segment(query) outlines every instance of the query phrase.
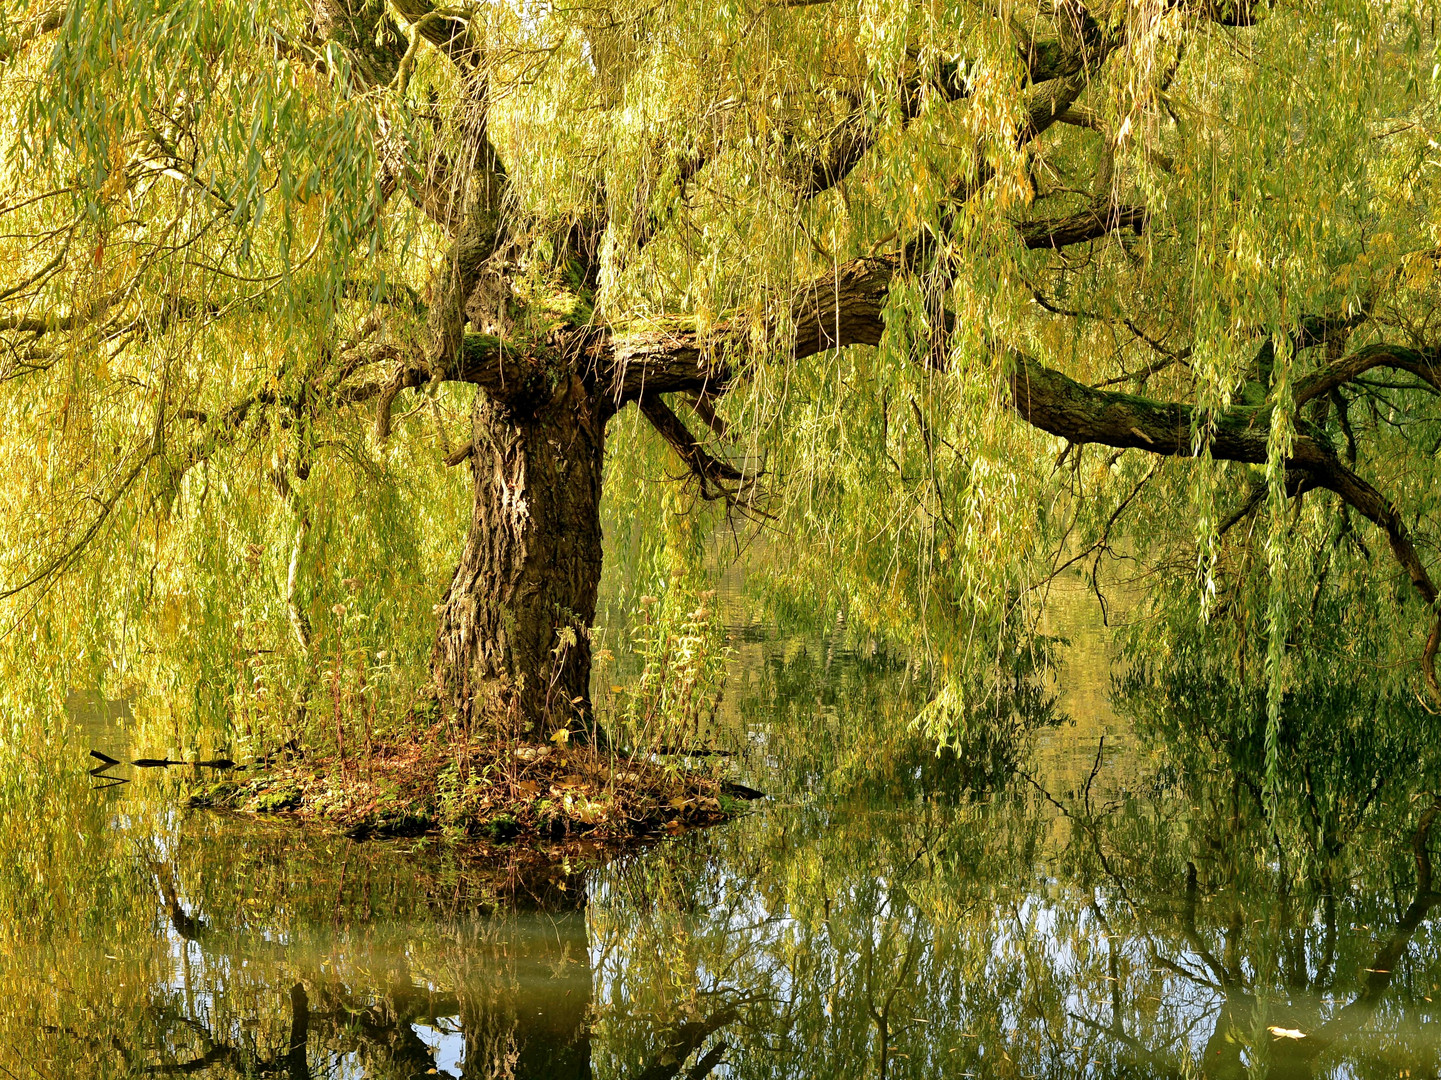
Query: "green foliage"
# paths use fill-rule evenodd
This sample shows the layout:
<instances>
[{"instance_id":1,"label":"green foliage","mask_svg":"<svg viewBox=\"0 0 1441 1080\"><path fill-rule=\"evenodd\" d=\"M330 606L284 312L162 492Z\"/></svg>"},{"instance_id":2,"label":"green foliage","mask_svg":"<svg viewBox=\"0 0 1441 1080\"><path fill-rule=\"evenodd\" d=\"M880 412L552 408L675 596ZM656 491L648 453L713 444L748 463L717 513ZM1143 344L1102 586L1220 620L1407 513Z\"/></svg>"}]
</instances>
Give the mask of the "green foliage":
<instances>
[{"instance_id":1,"label":"green foliage","mask_svg":"<svg viewBox=\"0 0 1441 1080\"><path fill-rule=\"evenodd\" d=\"M623 689L615 705L614 734L624 746L665 748L669 753L705 748L714 736L718 711L732 653L726 644L726 630L712 589L696 591L677 574L659 596L641 596L639 618L631 631L630 650L641 670L635 679Z\"/></svg>"},{"instance_id":2,"label":"green foliage","mask_svg":"<svg viewBox=\"0 0 1441 1080\"><path fill-rule=\"evenodd\" d=\"M1115 684L1118 703L1167 756L1170 780L1182 789L1244 792L1249 812L1264 822L1298 874L1332 878L1347 873L1332 864L1353 838L1384 826L1376 818L1435 788L1441 775L1431 712L1407 672L1410 643L1397 641L1386 610L1406 609L1412 602L1389 574L1373 575L1373 562L1346 551L1343 536L1312 535L1290 547L1293 560L1318 560L1309 572L1314 595L1292 622L1279 652L1285 675L1278 695L1272 677L1273 638L1265 622L1272 592L1266 578L1247 577L1221 593L1226 598L1204 623L1198 615L1196 594L1185 581L1153 590L1127 635L1126 672ZM1227 545L1218 564L1218 578L1224 582L1230 570ZM1247 543L1240 557L1258 559L1260 553Z\"/></svg>"},{"instance_id":3,"label":"green foliage","mask_svg":"<svg viewBox=\"0 0 1441 1080\"><path fill-rule=\"evenodd\" d=\"M1371 663L1413 660L1431 613L1396 591L1400 576L1336 500L1294 493L1285 458L1302 427L1341 450L1359 439L1361 469L1424 541L1435 535L1438 421L1421 386L1364 379L1294 411L1298 381L1346 351L1383 340L1436 348L1437 36L1424 4L1349 0L1257 7L1255 28L1217 26L1214 6L1097 4L1089 16L1118 42L1069 119L1030 139L1025 44L1060 48L1069 15L1053 6L650 4L621 0L580 8L500 4L461 7L479 67L456 66L393 6L355 4L333 25L284 0L80 0L48 30L38 6L5 15L0 194L0 432L0 570L7 671L34 653L54 662L11 693L29 709L87 685L133 700L148 738L180 747L355 746L416 719L408 706L425 682L431 619L468 519L466 484L439 463L463 442L470 391L432 382L407 401L387 444L370 436L385 361L417 350L449 255L425 186L464 159L482 125L505 163L515 220L503 333L532 338L582 320L620 336L638 327L681 326L747 346L718 411L730 434L709 440L718 455L767 475L749 510L768 523L754 587L779 612L800 612L920 658L936 689L923 722L939 740L962 740L1014 671L1045 669L1045 643L1026 644L1041 620L1045 583L1070 559L1102 593L1104 574L1133 559L1189 594L1187 619L1239 621L1245 682L1265 673L1267 784L1280 790L1289 695L1362 604ZM1018 422L1007 409L1002 345L1026 349L1082 380L1195 403L1205 418L1241 401L1266 409L1269 455L1265 469L1063 445ZM638 570L617 594L624 610L678 564L692 575L719 515L659 478L677 469L668 449L628 413L613 421L606 477L612 546ZM701 723L714 708L724 658L697 602L666 591L640 648L643 678L620 711L630 726ZM795 358L796 292L854 259L919 251L891 287L881 343ZM1058 251L1024 245L1016 226L1114 204L1146 207L1146 229ZM843 181L810 191L808 178L857 130L867 146ZM1221 529L1259 484L1266 527ZM1346 324L1345 335L1304 341L1294 331L1307 316Z\"/></svg>"}]
</instances>

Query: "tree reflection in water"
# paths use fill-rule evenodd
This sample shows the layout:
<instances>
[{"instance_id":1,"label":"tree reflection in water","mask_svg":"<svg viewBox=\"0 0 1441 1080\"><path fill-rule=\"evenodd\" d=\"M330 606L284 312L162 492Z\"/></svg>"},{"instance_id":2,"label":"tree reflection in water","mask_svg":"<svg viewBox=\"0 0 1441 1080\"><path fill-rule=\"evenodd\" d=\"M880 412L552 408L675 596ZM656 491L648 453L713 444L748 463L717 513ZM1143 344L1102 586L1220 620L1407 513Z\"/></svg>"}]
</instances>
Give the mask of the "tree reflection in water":
<instances>
[{"instance_id":1,"label":"tree reflection in water","mask_svg":"<svg viewBox=\"0 0 1441 1080\"><path fill-rule=\"evenodd\" d=\"M746 819L589 869L550 865L519 852L506 864L477 865L443 842L403 846L303 836L289 827L203 815L176 818L134 794L9 796L13 813L1 834L0 1067L13 1076L554 1077L1028 1077L1437 1075L1441 1046L1432 1029L1441 963L1431 851L1440 808L1423 717L1384 712L1357 726L1345 700L1289 702L1312 725L1309 745L1293 745L1269 789L1253 757L1255 724L1235 702L1153 682L1122 686L1137 736L1118 748L1101 743L1079 772L1028 750L1030 737L1060 720L1049 698L1035 723L1014 713L978 735L981 750L940 755L903 721L913 713L903 672L868 671L851 700L825 700L797 657L772 673L790 700L840 720L795 725L762 756L805 763L810 780ZM1018 744L998 754L1001 728Z\"/></svg>"},{"instance_id":2,"label":"tree reflection in water","mask_svg":"<svg viewBox=\"0 0 1441 1080\"><path fill-rule=\"evenodd\" d=\"M717 1028L708 1052L725 1054L735 1076L1124 1076L1241 1076L1264 1065L1275 1077L1332 1076L1344 1062L1352 1075L1433 1075L1440 1047L1426 1029L1441 958L1428 918L1436 902L1428 850L1438 804L1416 815L1400 845L1413 861L1381 860L1342 896L1306 890L1278 866L1269 881L1250 875L1251 867L1192 857L1174 821L1127 806L1086 815L1082 805L1039 797L975 808L963 824L942 823L953 814L773 815L744 839L719 836L602 873L591 918L597 959L596 1050L604 1075L628 1075L660 1032L703 1021ZM1252 833L1209 832L1212 848L1261 855ZM1151 829L1151 844L1140 846L1140 825Z\"/></svg>"},{"instance_id":3,"label":"tree reflection in water","mask_svg":"<svg viewBox=\"0 0 1441 1080\"><path fill-rule=\"evenodd\" d=\"M144 836L119 895L111 888L103 944L64 934L42 946L40 956L9 955L4 967L23 1009L1 1010L0 1065L33 1067L39 1075L85 1063L85 1075L325 1076L410 1077L435 1075L589 1077L588 1021L591 987L586 936L586 893L581 873L519 857L501 866L468 864L442 850L413 852L340 840L305 840L287 829L210 821ZM29 1033L45 1031L38 1054L21 1054L25 1006L31 1010ZM63 972L64 993L45 993L46 963ZM122 861L127 840L118 839L112 857Z\"/></svg>"},{"instance_id":4,"label":"tree reflection in water","mask_svg":"<svg viewBox=\"0 0 1441 1080\"><path fill-rule=\"evenodd\" d=\"M1013 766L978 773L962 749L947 780L945 755L915 769L904 731L889 730L869 772L829 744L790 751L810 764L816 798L599 872L592 881L591 929L597 984L594 1041L598 1075L626 1075L678 1025L725 1022L689 1059L698 1070L721 1054L731 1076L1362 1076L1437 1075L1441 1046L1429 1026L1441 970L1430 851L1439 806L1425 714L1375 708L1358 723L1357 702L1346 694L1288 700L1287 711L1309 715L1286 752L1270 812L1254 736L1265 715L1190 684L1147 694L1134 679L1122 689L1141 739L1109 758L1102 742L1087 772ZM872 684L867 720L887 715Z\"/></svg>"}]
</instances>

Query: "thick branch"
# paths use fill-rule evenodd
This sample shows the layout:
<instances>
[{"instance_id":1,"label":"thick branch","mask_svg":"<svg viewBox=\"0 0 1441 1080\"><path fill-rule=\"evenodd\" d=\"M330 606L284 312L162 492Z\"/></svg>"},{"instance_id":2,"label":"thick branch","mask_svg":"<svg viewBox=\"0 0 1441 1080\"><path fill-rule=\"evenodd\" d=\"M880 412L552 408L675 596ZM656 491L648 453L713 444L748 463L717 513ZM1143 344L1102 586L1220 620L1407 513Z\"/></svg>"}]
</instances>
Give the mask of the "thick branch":
<instances>
[{"instance_id":1,"label":"thick branch","mask_svg":"<svg viewBox=\"0 0 1441 1080\"><path fill-rule=\"evenodd\" d=\"M732 494L723 484L743 482L746 478L739 470L709 454L674 412L657 394L646 394L639 399L639 408L645 417L675 451L691 472L700 481L702 497L712 498L711 486L718 488L721 495Z\"/></svg>"},{"instance_id":2,"label":"thick branch","mask_svg":"<svg viewBox=\"0 0 1441 1080\"><path fill-rule=\"evenodd\" d=\"M1297 381L1294 392L1294 400L1298 407L1310 400L1324 395L1376 367L1387 367L1412 373L1437 390L1441 390L1441 358L1430 352L1424 353L1401 346L1374 343L1330 364L1326 367Z\"/></svg>"},{"instance_id":3,"label":"thick branch","mask_svg":"<svg viewBox=\"0 0 1441 1080\"><path fill-rule=\"evenodd\" d=\"M104 315L133 290L134 281L121 288L94 298L67 315L23 316L0 316L0 332L9 331L32 334L37 336L74 330L90 324Z\"/></svg>"},{"instance_id":4,"label":"thick branch","mask_svg":"<svg viewBox=\"0 0 1441 1080\"><path fill-rule=\"evenodd\" d=\"M737 317L703 335L691 324L609 336L604 341L584 343L595 379L607 388L616 408L645 395L679 391L717 393L735 376L734 359L747 353L753 338L773 339L780 328ZM893 276L904 265L917 266L932 256L936 238L928 233L909 241L903 253L855 260L801 288L791 303L790 316L794 334L793 358L803 358L825 350L857 344L878 345L885 326L881 317ZM1026 117L1014 135L1018 146L1033 140L1051 127L1089 85L1088 75L1121 43L1120 31L1100 31L1079 6L1065 12L1075 39L1068 44L1067 61L1035 59L1031 71L1076 71L1067 77L1050 79L1034 86L1026 97ZM951 213L985 187L995 170L978 159L974 173L953 185ZM1104 218L1053 235L1053 247L1088 239ZM444 347L432 362L435 377L455 378ZM376 429L386 431L390 395L383 398ZM458 337L458 326L436 335L441 342ZM958 94L961 86L958 69L948 76Z\"/></svg>"},{"instance_id":5,"label":"thick branch","mask_svg":"<svg viewBox=\"0 0 1441 1080\"><path fill-rule=\"evenodd\" d=\"M469 361L465 329L467 306L489 263L506 240L508 229L508 177L491 143L483 117L476 122L477 159L447 210L448 215L458 206L465 207L445 261L437 268L431 291L434 297L427 320L428 340L424 365L430 379L452 378L456 372L463 371ZM393 391L380 394L376 419L376 435L382 440L389 435L391 402L402 387L398 383Z\"/></svg>"},{"instance_id":6,"label":"thick branch","mask_svg":"<svg viewBox=\"0 0 1441 1080\"><path fill-rule=\"evenodd\" d=\"M496 337L473 333L465 334L458 356L440 368L433 368L425 356L385 343L358 347L344 357L347 366L356 371L380 367L383 373L349 379L333 389L319 387L318 392L337 405L377 402L377 414L386 421L381 437L389 436L390 406L403 390L419 388L434 380L464 382L480 387L493 398L519 406L542 400L553 389L551 379L558 367L568 362L584 369L595 369L601 346L594 342L594 331L577 332L558 344L540 343L524 348L511 348Z\"/></svg>"},{"instance_id":7,"label":"thick branch","mask_svg":"<svg viewBox=\"0 0 1441 1080\"><path fill-rule=\"evenodd\" d=\"M1065 217L1027 221L1016 225L1024 244L1028 249L1059 248L1100 238L1129 228L1140 236L1147 226L1148 216L1145 206L1113 205L1105 208L1087 210Z\"/></svg>"},{"instance_id":8,"label":"thick branch","mask_svg":"<svg viewBox=\"0 0 1441 1080\"><path fill-rule=\"evenodd\" d=\"M391 0L392 6L413 28L422 37L433 45L464 71L469 72L479 65L482 56L470 37L468 18L457 9L439 8L425 0Z\"/></svg>"},{"instance_id":9,"label":"thick branch","mask_svg":"<svg viewBox=\"0 0 1441 1080\"><path fill-rule=\"evenodd\" d=\"M463 445L448 455L443 460L444 466L453 467L474 456L474 440L467 440Z\"/></svg>"},{"instance_id":10,"label":"thick branch","mask_svg":"<svg viewBox=\"0 0 1441 1080\"><path fill-rule=\"evenodd\" d=\"M570 360L612 398L616 409L645 395L678 392L712 395L723 391L735 375L733 360L751 351L750 323L740 316L703 334L689 319L628 331L603 331L580 327L543 343L502 343L499 338L472 333L464 335L456 356L434 365L424 356L386 344L366 347L360 366L389 365L389 374L348 383L335 393L339 403L382 402L387 420L389 403L402 391L437 379L475 383L497 399L515 402L543 393L554 365ZM790 316L795 332L794 357L803 358L831 348L879 343L884 326L881 316L891 280L901 264L897 255L848 262L835 274L818 278L796 295Z\"/></svg>"},{"instance_id":11,"label":"thick branch","mask_svg":"<svg viewBox=\"0 0 1441 1080\"><path fill-rule=\"evenodd\" d=\"M1269 407L1242 407L1207 415L1190 405L1164 402L1087 387L1023 354L1013 353L1009 382L1011 405L1024 420L1047 432L1075 442L1145 450L1162 455L1195 456L1205 450L1215 459L1257 464L1268 461ZM1438 593L1417 553L1401 516L1388 499L1343 463L1320 431L1301 420L1286 466L1305 473L1316 486L1329 489L1386 533L1393 556L1433 614ZM1434 622L1422 659L1423 672L1432 690L1438 693L1433 659L1441 640L1441 621Z\"/></svg>"},{"instance_id":12,"label":"thick branch","mask_svg":"<svg viewBox=\"0 0 1441 1080\"><path fill-rule=\"evenodd\" d=\"M678 1075L686 1060L713 1034L737 1019L738 1011L733 1007L726 1007L701 1020L690 1020L677 1025L667 1034L662 1032L665 1042L655 1059L636 1074L638 1080L671 1080ZM709 1053L702 1059L711 1057ZM693 1069L692 1075L697 1075Z\"/></svg>"},{"instance_id":13,"label":"thick branch","mask_svg":"<svg viewBox=\"0 0 1441 1080\"><path fill-rule=\"evenodd\" d=\"M702 335L691 325L647 330L620 336L607 344L605 362L611 373L611 392L618 407L645 394L670 392L719 393L735 377L731 357L744 355L749 349L750 323L739 317ZM829 349L856 344L878 345L885 326L881 318L890 283L900 265L899 256L858 259L813 282L799 292L791 304L791 321L794 328L794 358L804 358Z\"/></svg>"},{"instance_id":14,"label":"thick branch","mask_svg":"<svg viewBox=\"0 0 1441 1080\"><path fill-rule=\"evenodd\" d=\"M694 392L722 392L734 376L726 357L729 353L742 351L743 330L738 321L719 328L711 334L703 335L692 327L655 328L625 335L607 344L606 366L610 371L610 392L617 408L644 395L679 391Z\"/></svg>"},{"instance_id":15,"label":"thick branch","mask_svg":"<svg viewBox=\"0 0 1441 1080\"><path fill-rule=\"evenodd\" d=\"M424 173L407 162L402 160L395 165L392 186L401 188L412 204L448 234L452 234L461 223L463 211L462 198L446 159L442 155L427 163Z\"/></svg>"},{"instance_id":16,"label":"thick branch","mask_svg":"<svg viewBox=\"0 0 1441 1080\"><path fill-rule=\"evenodd\" d=\"M728 424L715 412L713 396L703 392L695 392L688 397L692 409L715 435L721 438L726 438L728 434Z\"/></svg>"},{"instance_id":17,"label":"thick branch","mask_svg":"<svg viewBox=\"0 0 1441 1080\"><path fill-rule=\"evenodd\" d=\"M650 392L720 392L736 373L732 357L745 354L749 346L749 325L738 317L705 335L683 325L618 335L604 346L605 355L597 359L613 372L611 390L618 406ZM802 359L827 350L860 344L878 345L884 331L883 314L892 280L907 261L919 257L918 244L904 255L892 254L854 260L804 286L791 301L790 320L794 333L793 358ZM1034 236L1046 235L1050 246L1059 247L1092 239L1095 230L1109 223L1105 216L1093 215L1038 224ZM1123 207L1116 210L1126 224L1145 211Z\"/></svg>"},{"instance_id":18,"label":"thick branch","mask_svg":"<svg viewBox=\"0 0 1441 1080\"><path fill-rule=\"evenodd\" d=\"M1071 80L1098 66L1118 41L1116 35L1107 33L1083 11L1077 12L1074 32L1065 38L1028 42L1018 50L1026 67L1027 81L1036 86ZM825 152L817 156L799 188L803 198L811 198L841 183L858 165L878 137L878 125L861 109L858 101L829 137ZM899 97L902 124L907 125L919 117L928 98L952 103L970 96L970 86L963 63L952 61L941 64L932 75L913 78L902 87Z\"/></svg>"},{"instance_id":19,"label":"thick branch","mask_svg":"<svg viewBox=\"0 0 1441 1080\"><path fill-rule=\"evenodd\" d=\"M918 257L917 244L904 257L896 254L854 260L809 283L796 294L789 313L794 333L793 358L800 359L828 350L859 344L878 345L884 331L883 314L891 283L905 261ZM716 328L708 337L678 326L619 337L612 345L616 403L635 400L644 392L714 391L722 390L735 373L729 357L745 351L748 335L745 321L737 319ZM1058 247L1091 240L1113 222L1126 226L1145 218L1142 208L1119 207L1112 218L1092 213L1037 224L1033 232L1027 233L1029 225L1021 227L1026 240L1046 238L1045 246Z\"/></svg>"},{"instance_id":20,"label":"thick branch","mask_svg":"<svg viewBox=\"0 0 1441 1080\"><path fill-rule=\"evenodd\" d=\"M853 171L874 143L879 133L877 124L865 111L859 98L852 96L851 109L837 125L828 138L823 152L816 155L798 190L802 198L811 198L837 185ZM920 116L927 97L933 95L943 101L957 101L969 96L970 88L962 65L954 61L941 64L933 75L913 78L902 86L899 97L902 125L908 125Z\"/></svg>"}]
</instances>

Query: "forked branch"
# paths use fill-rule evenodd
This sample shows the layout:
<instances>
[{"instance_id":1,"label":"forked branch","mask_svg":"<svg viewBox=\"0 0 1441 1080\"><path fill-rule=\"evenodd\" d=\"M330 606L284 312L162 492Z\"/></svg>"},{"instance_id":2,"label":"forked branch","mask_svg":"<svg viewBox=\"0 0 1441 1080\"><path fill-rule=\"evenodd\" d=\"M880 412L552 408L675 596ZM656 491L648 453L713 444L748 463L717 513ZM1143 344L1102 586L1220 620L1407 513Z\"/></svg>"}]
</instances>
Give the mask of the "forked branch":
<instances>
[{"instance_id":1,"label":"forked branch","mask_svg":"<svg viewBox=\"0 0 1441 1080\"><path fill-rule=\"evenodd\" d=\"M740 470L710 454L695 437L670 407L658 395L648 394L640 398L638 405L643 415L672 448L699 483L701 496L708 500L723 499L730 505L738 505L739 498L754 486L757 476L748 476Z\"/></svg>"}]
</instances>

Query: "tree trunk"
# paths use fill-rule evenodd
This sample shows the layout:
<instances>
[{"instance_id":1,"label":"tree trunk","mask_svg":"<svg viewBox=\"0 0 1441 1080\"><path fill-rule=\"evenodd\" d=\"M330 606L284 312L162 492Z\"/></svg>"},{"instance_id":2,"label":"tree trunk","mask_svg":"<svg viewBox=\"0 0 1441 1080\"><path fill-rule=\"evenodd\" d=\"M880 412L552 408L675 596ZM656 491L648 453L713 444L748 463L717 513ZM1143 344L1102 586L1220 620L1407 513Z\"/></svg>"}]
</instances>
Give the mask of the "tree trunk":
<instances>
[{"instance_id":1,"label":"tree trunk","mask_svg":"<svg viewBox=\"0 0 1441 1080\"><path fill-rule=\"evenodd\" d=\"M549 399L532 407L510 406L479 391L473 413L474 507L464 551L441 604L439 625L431 665L437 693L447 716L472 730L482 723L498 724L508 734L542 738L577 719L589 723L590 635L602 562L599 510L607 403L572 373L564 376Z\"/></svg>"}]
</instances>

